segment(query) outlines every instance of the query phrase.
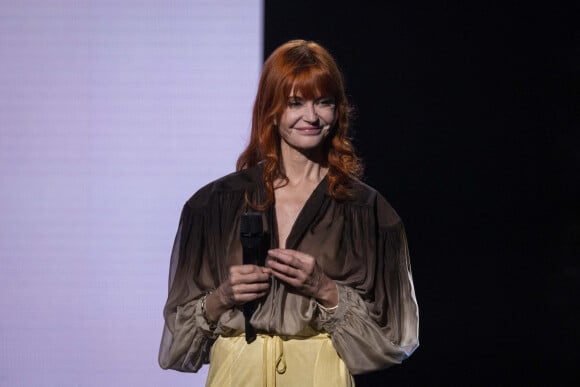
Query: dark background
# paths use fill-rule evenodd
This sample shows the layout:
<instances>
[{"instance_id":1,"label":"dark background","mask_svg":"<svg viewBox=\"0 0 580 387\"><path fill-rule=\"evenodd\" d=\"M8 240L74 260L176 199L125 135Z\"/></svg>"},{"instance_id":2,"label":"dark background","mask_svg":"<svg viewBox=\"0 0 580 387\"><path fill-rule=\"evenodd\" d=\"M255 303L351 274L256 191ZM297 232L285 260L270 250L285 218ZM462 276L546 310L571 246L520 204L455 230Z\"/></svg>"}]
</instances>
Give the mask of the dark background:
<instances>
[{"instance_id":1,"label":"dark background","mask_svg":"<svg viewBox=\"0 0 580 387\"><path fill-rule=\"evenodd\" d=\"M355 144L366 165L365 181L381 192L400 214L406 226L420 311L420 346L409 360L388 370L356 377L357 385L445 385L573 385L578 382L578 301L580 226L580 154L577 119L580 72L579 13L577 6L564 7L555 2L533 6L522 1L470 6L448 2L392 4L337 1L266 1L264 59L285 40L300 38L317 41L330 50L344 71L348 95L356 110L353 133Z\"/></svg>"}]
</instances>

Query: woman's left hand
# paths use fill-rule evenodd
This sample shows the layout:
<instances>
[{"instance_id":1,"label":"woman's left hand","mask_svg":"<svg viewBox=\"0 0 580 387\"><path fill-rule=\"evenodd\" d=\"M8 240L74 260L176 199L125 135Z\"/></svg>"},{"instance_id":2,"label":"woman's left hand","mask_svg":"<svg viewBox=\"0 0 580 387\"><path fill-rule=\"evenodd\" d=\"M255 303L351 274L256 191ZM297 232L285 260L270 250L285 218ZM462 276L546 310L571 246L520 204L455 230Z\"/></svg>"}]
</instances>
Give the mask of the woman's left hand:
<instances>
[{"instance_id":1,"label":"woman's left hand","mask_svg":"<svg viewBox=\"0 0 580 387\"><path fill-rule=\"evenodd\" d=\"M325 274L321 268L317 265L315 258L308 254L299 251L288 249L272 249L268 251L270 258L266 263L272 270L272 274L280 280L292 286L303 295L315 298L319 302L326 307L332 307L338 304L338 291L335 282Z\"/></svg>"}]
</instances>

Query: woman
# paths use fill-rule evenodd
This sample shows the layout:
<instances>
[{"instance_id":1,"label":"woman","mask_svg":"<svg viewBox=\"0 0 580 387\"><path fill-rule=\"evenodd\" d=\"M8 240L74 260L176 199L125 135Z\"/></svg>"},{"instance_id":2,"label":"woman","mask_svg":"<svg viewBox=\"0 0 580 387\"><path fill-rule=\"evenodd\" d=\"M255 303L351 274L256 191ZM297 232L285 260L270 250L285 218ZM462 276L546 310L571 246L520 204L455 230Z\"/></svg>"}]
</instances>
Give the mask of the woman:
<instances>
[{"instance_id":1,"label":"woman","mask_svg":"<svg viewBox=\"0 0 580 387\"><path fill-rule=\"evenodd\" d=\"M160 367L195 372L205 363L210 363L207 385L354 386L352 375L382 369L401 362L412 354L418 345L418 309L415 297L404 227L398 215L378 192L358 180L363 168L347 136L350 109L346 97L341 73L329 52L315 42L293 40L277 48L265 62L254 106L250 143L238 159L237 171L203 187L184 206L171 260L169 294L164 313L166 323L159 355ZM271 236L266 266L243 265L240 237L240 216L249 211L260 211L265 232ZM243 306L250 302L255 306L250 322L257 332L257 339L249 343L245 339Z\"/></svg>"}]
</instances>

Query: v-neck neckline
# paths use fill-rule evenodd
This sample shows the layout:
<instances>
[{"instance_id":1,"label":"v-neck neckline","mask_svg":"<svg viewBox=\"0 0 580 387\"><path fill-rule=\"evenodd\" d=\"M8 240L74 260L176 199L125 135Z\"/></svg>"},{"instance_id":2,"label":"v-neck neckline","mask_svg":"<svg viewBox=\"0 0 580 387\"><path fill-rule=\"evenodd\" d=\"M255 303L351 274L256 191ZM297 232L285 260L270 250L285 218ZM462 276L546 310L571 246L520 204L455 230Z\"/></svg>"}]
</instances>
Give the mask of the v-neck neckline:
<instances>
[{"instance_id":1,"label":"v-neck neckline","mask_svg":"<svg viewBox=\"0 0 580 387\"><path fill-rule=\"evenodd\" d=\"M323 202L324 197L327 192L328 177L326 174L317 185L307 199L298 214L291 228L286 240L284 248L289 249L295 249L306 231L306 226L311 223ZM272 247L281 247L280 242L278 228L276 209L275 202L270 207L271 212L270 216L272 224L273 236L276 246Z\"/></svg>"}]
</instances>

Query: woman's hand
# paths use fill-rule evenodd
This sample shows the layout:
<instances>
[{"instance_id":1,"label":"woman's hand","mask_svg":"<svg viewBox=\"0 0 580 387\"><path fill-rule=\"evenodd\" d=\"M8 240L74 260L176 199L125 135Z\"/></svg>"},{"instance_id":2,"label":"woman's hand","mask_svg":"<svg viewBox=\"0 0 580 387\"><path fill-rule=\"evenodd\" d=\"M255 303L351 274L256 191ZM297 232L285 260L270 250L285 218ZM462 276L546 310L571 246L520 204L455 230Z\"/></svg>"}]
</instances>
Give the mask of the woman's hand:
<instances>
[{"instance_id":1,"label":"woman's hand","mask_svg":"<svg viewBox=\"0 0 580 387\"><path fill-rule=\"evenodd\" d=\"M324 273L320 267L316 264L316 260L310 255L295 250L287 249L273 249L268 251L270 258L267 262L267 266L271 269L274 276L284 282L294 287L297 291L306 296L313 297L325 307L335 307L338 303L338 291L335 282Z\"/></svg>"},{"instance_id":2,"label":"woman's hand","mask_svg":"<svg viewBox=\"0 0 580 387\"><path fill-rule=\"evenodd\" d=\"M235 265L230 267L228 278L218 287L216 291L209 295L206 300L206 310L209 318L213 321L217 321L222 314L236 305L241 305L265 296L269 292L271 269L254 265Z\"/></svg>"}]
</instances>

